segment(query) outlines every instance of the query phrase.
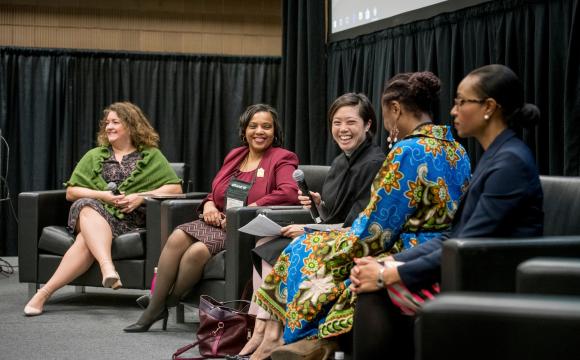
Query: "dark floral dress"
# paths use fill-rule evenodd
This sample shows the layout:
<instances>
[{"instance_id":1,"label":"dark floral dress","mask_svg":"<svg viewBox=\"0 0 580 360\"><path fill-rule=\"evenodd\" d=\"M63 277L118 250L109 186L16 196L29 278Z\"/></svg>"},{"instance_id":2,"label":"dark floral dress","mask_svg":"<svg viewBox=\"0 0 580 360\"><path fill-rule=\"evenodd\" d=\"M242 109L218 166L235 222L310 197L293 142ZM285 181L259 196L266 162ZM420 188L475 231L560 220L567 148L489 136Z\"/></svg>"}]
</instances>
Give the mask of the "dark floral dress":
<instances>
[{"instance_id":1,"label":"dark floral dress","mask_svg":"<svg viewBox=\"0 0 580 360\"><path fill-rule=\"evenodd\" d=\"M104 208L103 203L98 200L90 198L82 198L77 200L72 204L69 212L68 225L69 231L76 233L76 226L81 209L87 205L99 213L109 224L114 238L125 233L144 227L146 211L143 205L133 211L125 215L124 219L119 219L112 215ZM103 179L107 182L114 182L118 184L122 183L134 170L137 162L142 158L140 152L138 151L125 155L120 164L115 158L112 150L110 150L111 156L107 159L103 161L102 174Z\"/></svg>"}]
</instances>

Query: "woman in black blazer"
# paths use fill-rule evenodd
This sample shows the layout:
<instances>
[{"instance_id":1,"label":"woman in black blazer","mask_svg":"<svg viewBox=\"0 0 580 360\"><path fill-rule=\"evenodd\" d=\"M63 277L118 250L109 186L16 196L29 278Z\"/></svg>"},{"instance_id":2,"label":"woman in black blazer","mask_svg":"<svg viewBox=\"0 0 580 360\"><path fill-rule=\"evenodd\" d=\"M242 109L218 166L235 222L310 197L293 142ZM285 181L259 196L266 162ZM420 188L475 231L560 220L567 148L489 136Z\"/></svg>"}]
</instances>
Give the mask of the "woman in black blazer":
<instances>
[{"instance_id":1,"label":"woman in black blazer","mask_svg":"<svg viewBox=\"0 0 580 360\"><path fill-rule=\"evenodd\" d=\"M387 258L385 263L380 263L372 258L358 259L351 272L351 290L359 294L354 321L354 359L366 359L386 348L397 359L413 357L413 316L406 316L401 313L413 314L425 299L414 297L415 304L408 304L390 296L386 289L394 285L398 293L408 291L416 295L423 289L429 289L431 293L437 293L440 279L440 265L442 242L449 238L494 237L518 237L541 236L543 232L542 190L534 158L529 149L509 127L534 125L539 119L539 111L536 106L524 103L523 86L513 71L506 66L497 64L481 67L471 72L459 84L451 113L458 133L461 137L475 137L485 151L472 176L468 191L462 200L454 219L451 231L442 237Z\"/></svg>"}]
</instances>

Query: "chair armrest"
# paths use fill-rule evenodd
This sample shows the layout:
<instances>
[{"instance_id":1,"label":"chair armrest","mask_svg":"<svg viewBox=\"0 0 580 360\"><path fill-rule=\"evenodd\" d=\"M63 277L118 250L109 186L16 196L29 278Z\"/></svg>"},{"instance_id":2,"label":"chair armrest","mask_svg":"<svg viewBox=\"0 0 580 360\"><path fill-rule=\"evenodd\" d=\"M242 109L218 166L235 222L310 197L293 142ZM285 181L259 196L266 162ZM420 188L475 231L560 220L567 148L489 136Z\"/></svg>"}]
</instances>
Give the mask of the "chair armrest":
<instances>
[{"instance_id":1,"label":"chair armrest","mask_svg":"<svg viewBox=\"0 0 580 360\"><path fill-rule=\"evenodd\" d=\"M18 247L19 269L19 278L20 282L30 282L35 283L38 277L37 270L38 242L42 230L45 226L54 225L66 226L69 211L71 203L66 200L66 190L52 190L49 191L24 192L19 194L18 201L19 222L18 227Z\"/></svg>"},{"instance_id":2,"label":"chair armrest","mask_svg":"<svg viewBox=\"0 0 580 360\"><path fill-rule=\"evenodd\" d=\"M188 192L184 194L186 199L203 199L209 194L206 192Z\"/></svg>"},{"instance_id":3,"label":"chair armrest","mask_svg":"<svg viewBox=\"0 0 580 360\"><path fill-rule=\"evenodd\" d=\"M146 198L147 219L146 222L147 231L146 242L146 274L145 280L146 284L150 284L153 277L154 269L157 265L161 251L167 239L177 225L191 221L195 219L195 211L201 202L208 194L204 192L194 192L185 194L187 199L162 199Z\"/></svg>"},{"instance_id":4,"label":"chair armrest","mask_svg":"<svg viewBox=\"0 0 580 360\"><path fill-rule=\"evenodd\" d=\"M246 284L251 277L252 271L251 251L255 245L255 236L240 232L237 230L252 220L263 207L239 207L226 210L226 215L227 221L225 247L226 251L225 258L226 267L225 272L226 287L225 292L225 300L232 300L240 298Z\"/></svg>"},{"instance_id":5,"label":"chair armrest","mask_svg":"<svg viewBox=\"0 0 580 360\"><path fill-rule=\"evenodd\" d=\"M197 209L202 202L202 199L174 199L172 200L166 200L161 203L160 237L160 247L162 249L169 236L178 225L196 220L197 218Z\"/></svg>"},{"instance_id":6,"label":"chair armrest","mask_svg":"<svg viewBox=\"0 0 580 360\"><path fill-rule=\"evenodd\" d=\"M279 208L269 207L258 211L259 214L263 214L273 221L277 223L282 226L293 224L310 224L314 222L311 215L309 210L301 207L283 208Z\"/></svg>"},{"instance_id":7,"label":"chair armrest","mask_svg":"<svg viewBox=\"0 0 580 360\"><path fill-rule=\"evenodd\" d=\"M580 296L580 258L546 258L542 257L528 260L522 263L517 267L516 288L518 293L552 294L555 295L573 295Z\"/></svg>"},{"instance_id":8,"label":"chair armrest","mask_svg":"<svg viewBox=\"0 0 580 360\"><path fill-rule=\"evenodd\" d=\"M145 285L151 284L153 278L154 270L157 264L161 250L161 205L163 200L156 199L145 197L146 213L146 231L145 258Z\"/></svg>"},{"instance_id":9,"label":"chair armrest","mask_svg":"<svg viewBox=\"0 0 580 360\"><path fill-rule=\"evenodd\" d=\"M441 263L442 281L441 286L443 291L470 291L515 292L516 286L516 268L522 262L531 258L540 256L557 257L580 257L580 236L562 236L520 239L502 239L498 238L478 239L450 239L444 242Z\"/></svg>"},{"instance_id":10,"label":"chair armrest","mask_svg":"<svg viewBox=\"0 0 580 360\"><path fill-rule=\"evenodd\" d=\"M578 336L580 332L580 297L562 296L546 296L515 294L496 294L464 293L462 294L442 294L424 305L416 321L415 333L416 359L428 360L441 359L567 359L580 358L580 348L577 344Z\"/></svg>"}]
</instances>

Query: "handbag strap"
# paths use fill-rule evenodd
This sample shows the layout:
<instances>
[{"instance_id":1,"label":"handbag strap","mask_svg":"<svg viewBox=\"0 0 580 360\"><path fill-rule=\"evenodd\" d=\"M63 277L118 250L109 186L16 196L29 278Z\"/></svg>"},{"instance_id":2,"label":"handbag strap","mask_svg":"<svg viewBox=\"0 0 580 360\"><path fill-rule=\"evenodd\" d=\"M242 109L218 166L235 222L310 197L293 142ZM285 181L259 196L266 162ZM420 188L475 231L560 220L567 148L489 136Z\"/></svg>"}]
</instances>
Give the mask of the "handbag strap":
<instances>
[{"instance_id":1,"label":"handbag strap","mask_svg":"<svg viewBox=\"0 0 580 360\"><path fill-rule=\"evenodd\" d=\"M237 311L246 312L247 312L249 307L250 307L250 301L244 300L236 300L226 301L222 302L215 299L208 295L203 294L199 297L203 299L214 306L221 307L221 306L225 306L226 304L239 303L243 303L244 307Z\"/></svg>"},{"instance_id":2,"label":"handbag strap","mask_svg":"<svg viewBox=\"0 0 580 360\"><path fill-rule=\"evenodd\" d=\"M208 334L204 337L194 342L176 350L172 356L172 360L203 360L208 358L204 356L198 357L189 357L191 358L178 357L185 352L199 345L199 343L203 341L212 336L216 336L216 333L220 332L220 338L223 333L224 328L223 323L219 323L221 324L215 330ZM215 353L215 349L211 350Z\"/></svg>"},{"instance_id":3,"label":"handbag strap","mask_svg":"<svg viewBox=\"0 0 580 360\"><path fill-rule=\"evenodd\" d=\"M172 356L172 360L202 360L206 358L204 357L191 357L187 358L183 357L179 357L181 354L195 347L199 344L200 340L198 340L191 344L189 344L183 347L178 349Z\"/></svg>"}]
</instances>

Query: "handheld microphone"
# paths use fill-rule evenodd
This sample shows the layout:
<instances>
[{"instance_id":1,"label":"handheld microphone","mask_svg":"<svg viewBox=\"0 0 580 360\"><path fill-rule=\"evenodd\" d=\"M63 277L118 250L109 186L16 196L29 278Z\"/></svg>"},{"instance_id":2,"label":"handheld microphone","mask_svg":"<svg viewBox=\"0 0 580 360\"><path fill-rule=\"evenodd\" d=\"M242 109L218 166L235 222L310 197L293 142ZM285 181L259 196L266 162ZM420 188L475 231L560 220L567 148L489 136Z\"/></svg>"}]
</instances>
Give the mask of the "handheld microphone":
<instances>
[{"instance_id":1,"label":"handheld microphone","mask_svg":"<svg viewBox=\"0 0 580 360\"><path fill-rule=\"evenodd\" d=\"M301 169L296 169L292 175L293 179L297 182L297 184L303 195L308 196L311 202L310 212L312 217L317 224L321 223L322 221L318 212L316 205L312 196L309 191L308 187L304 178L304 173Z\"/></svg>"},{"instance_id":2,"label":"handheld microphone","mask_svg":"<svg viewBox=\"0 0 580 360\"><path fill-rule=\"evenodd\" d=\"M112 191L113 195L119 195L121 194L117 187L117 184L114 182L109 182L107 185L106 190Z\"/></svg>"}]
</instances>

